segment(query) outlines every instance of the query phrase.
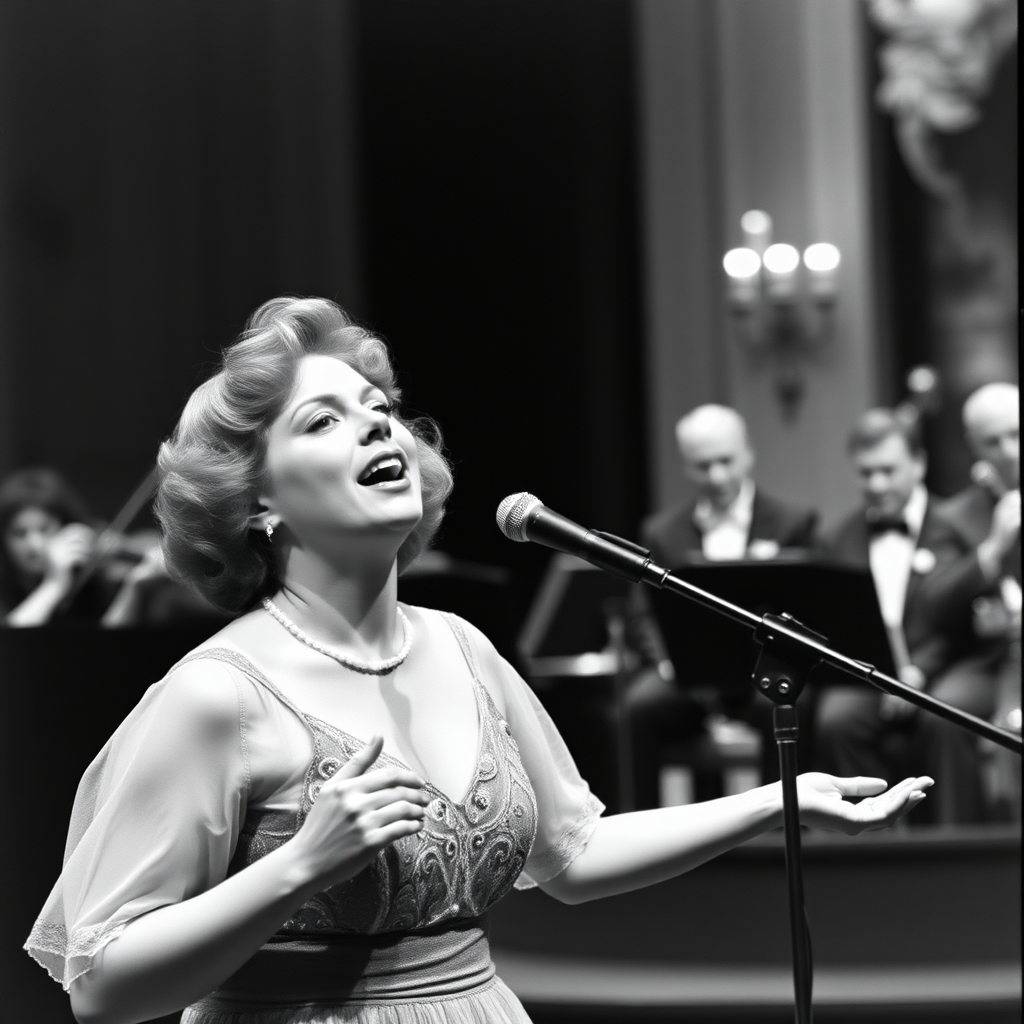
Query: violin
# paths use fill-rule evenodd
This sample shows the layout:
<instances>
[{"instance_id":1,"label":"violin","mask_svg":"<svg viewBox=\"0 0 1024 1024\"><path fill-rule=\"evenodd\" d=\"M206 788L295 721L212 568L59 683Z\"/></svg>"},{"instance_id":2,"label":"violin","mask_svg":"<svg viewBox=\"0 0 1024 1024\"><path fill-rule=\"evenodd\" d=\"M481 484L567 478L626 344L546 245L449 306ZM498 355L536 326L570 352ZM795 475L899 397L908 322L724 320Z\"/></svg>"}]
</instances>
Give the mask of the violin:
<instances>
[{"instance_id":1,"label":"violin","mask_svg":"<svg viewBox=\"0 0 1024 1024\"><path fill-rule=\"evenodd\" d=\"M89 555L76 574L72 585L58 608L66 611L90 579L101 573L113 582L123 582L128 573L147 559L155 560L159 545L158 532L150 530L127 534L127 529L141 510L155 494L158 483L158 472L155 464L149 471L108 525L97 534Z\"/></svg>"}]
</instances>

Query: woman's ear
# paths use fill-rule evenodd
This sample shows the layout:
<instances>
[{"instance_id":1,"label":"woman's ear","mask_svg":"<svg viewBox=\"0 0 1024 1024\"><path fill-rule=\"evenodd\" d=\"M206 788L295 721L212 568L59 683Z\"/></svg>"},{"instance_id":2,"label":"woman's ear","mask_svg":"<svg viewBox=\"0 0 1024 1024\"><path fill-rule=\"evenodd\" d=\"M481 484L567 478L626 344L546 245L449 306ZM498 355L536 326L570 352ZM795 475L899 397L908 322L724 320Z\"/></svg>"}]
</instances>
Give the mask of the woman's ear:
<instances>
[{"instance_id":1,"label":"woman's ear","mask_svg":"<svg viewBox=\"0 0 1024 1024\"><path fill-rule=\"evenodd\" d=\"M249 529L266 534L268 539L272 539L274 530L280 525L280 519L265 504L261 502L258 511L252 514L249 518Z\"/></svg>"}]
</instances>

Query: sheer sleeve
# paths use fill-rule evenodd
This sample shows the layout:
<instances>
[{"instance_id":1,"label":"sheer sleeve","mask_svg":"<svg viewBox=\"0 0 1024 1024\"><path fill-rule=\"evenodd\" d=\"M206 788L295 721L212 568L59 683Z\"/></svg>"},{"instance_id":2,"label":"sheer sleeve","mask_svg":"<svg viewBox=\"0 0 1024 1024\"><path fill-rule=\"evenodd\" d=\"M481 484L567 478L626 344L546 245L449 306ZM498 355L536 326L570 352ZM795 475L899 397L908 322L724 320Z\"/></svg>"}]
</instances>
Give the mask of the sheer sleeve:
<instances>
[{"instance_id":1,"label":"sheer sleeve","mask_svg":"<svg viewBox=\"0 0 1024 1024\"><path fill-rule=\"evenodd\" d=\"M587 845L605 808L581 776L570 752L552 720L530 687L479 630L464 622L482 680L504 713L535 794L538 810L537 833L524 871L515 884L518 889L530 888L548 881L563 871Z\"/></svg>"},{"instance_id":2,"label":"sheer sleeve","mask_svg":"<svg viewBox=\"0 0 1024 1024\"><path fill-rule=\"evenodd\" d=\"M134 919L161 906L184 901L223 881L241 828L249 783L244 728L245 719L242 683L228 667L203 658L178 668L150 688L86 770L76 793L62 871L24 947L65 988L92 967L97 954Z\"/></svg>"}]
</instances>

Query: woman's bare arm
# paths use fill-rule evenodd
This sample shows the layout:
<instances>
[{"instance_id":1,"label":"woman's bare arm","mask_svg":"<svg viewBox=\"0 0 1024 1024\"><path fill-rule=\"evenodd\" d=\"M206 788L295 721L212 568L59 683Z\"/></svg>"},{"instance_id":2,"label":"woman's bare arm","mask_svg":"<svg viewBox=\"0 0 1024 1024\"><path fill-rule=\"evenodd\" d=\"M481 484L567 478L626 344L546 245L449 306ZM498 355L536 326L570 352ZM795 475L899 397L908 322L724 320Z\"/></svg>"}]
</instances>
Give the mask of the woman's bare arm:
<instances>
[{"instance_id":1,"label":"woman's bare arm","mask_svg":"<svg viewBox=\"0 0 1024 1024\"><path fill-rule=\"evenodd\" d=\"M782 802L779 782L740 794L690 805L621 814L602 818L586 847L562 873L540 887L565 903L577 903L630 891L679 875L762 833L782 825ZM877 779L838 779L819 773L809 773L797 779L802 824L853 834L865 830L886 827L921 800L932 779L907 779L885 792L886 783ZM849 803L844 797L868 797L857 804Z\"/></svg>"},{"instance_id":2,"label":"woman's bare arm","mask_svg":"<svg viewBox=\"0 0 1024 1024\"><path fill-rule=\"evenodd\" d=\"M380 753L382 741L376 737L327 782L298 834L289 842L205 892L180 903L165 906L135 919L101 951L91 969L70 985L72 1009L79 1024L132 1024L175 1011L209 993L239 969L306 899L322 889L356 875L385 846L420 829L426 799L421 778L406 770L385 769L364 774Z\"/></svg>"}]
</instances>

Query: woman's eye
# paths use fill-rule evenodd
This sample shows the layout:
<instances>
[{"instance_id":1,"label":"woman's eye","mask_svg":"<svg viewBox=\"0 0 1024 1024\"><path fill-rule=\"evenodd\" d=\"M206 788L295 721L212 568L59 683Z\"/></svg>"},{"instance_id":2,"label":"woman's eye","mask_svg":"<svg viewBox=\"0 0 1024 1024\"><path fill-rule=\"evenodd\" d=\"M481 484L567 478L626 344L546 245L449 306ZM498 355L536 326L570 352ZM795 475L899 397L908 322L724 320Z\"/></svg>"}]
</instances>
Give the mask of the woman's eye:
<instances>
[{"instance_id":1,"label":"woman's eye","mask_svg":"<svg viewBox=\"0 0 1024 1024\"><path fill-rule=\"evenodd\" d=\"M394 413L395 407L393 403L387 401L377 400L370 404L371 410L381 412L390 417Z\"/></svg>"},{"instance_id":2,"label":"woman's eye","mask_svg":"<svg viewBox=\"0 0 1024 1024\"><path fill-rule=\"evenodd\" d=\"M334 417L325 413L316 417L307 427L307 433L319 432L330 426L334 421Z\"/></svg>"}]
</instances>

